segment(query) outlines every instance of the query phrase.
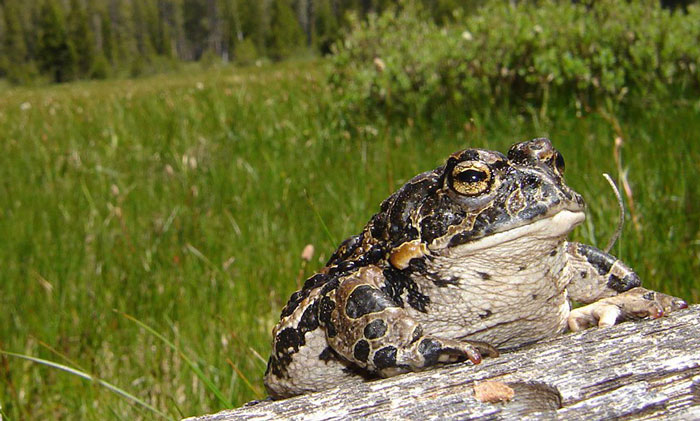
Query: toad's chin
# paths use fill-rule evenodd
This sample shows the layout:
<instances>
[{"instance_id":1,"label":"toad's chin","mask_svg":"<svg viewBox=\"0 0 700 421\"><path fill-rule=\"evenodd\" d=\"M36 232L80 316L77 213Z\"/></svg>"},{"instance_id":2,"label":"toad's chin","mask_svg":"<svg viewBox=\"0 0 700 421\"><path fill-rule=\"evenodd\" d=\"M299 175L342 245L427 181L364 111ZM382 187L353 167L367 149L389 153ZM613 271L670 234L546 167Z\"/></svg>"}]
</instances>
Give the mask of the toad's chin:
<instances>
[{"instance_id":1,"label":"toad's chin","mask_svg":"<svg viewBox=\"0 0 700 421\"><path fill-rule=\"evenodd\" d=\"M506 243L525 237L532 239L562 239L568 235L575 227L585 220L585 212L578 210L572 210L564 209L552 215L536 221L500 232L494 233L481 239L458 246L460 254L468 254L480 250L493 248Z\"/></svg>"}]
</instances>

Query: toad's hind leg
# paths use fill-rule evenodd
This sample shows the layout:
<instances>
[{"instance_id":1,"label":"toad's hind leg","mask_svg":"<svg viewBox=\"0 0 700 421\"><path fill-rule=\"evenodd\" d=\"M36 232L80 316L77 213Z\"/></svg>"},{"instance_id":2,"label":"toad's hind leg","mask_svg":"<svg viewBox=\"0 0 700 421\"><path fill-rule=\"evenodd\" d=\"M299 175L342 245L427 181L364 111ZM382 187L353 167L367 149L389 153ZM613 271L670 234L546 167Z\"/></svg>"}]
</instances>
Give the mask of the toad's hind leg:
<instances>
[{"instance_id":1,"label":"toad's hind leg","mask_svg":"<svg viewBox=\"0 0 700 421\"><path fill-rule=\"evenodd\" d=\"M363 268L341 279L337 288L322 298L319 313L319 322L325 327L328 344L342 357L371 373L386 377L409 371L416 371L440 363L447 363L469 359L474 363L480 363L482 355L497 356L497 351L488 344L477 342L458 341L425 335L419 322L414 319L387 294L380 289L384 282L383 270L373 266Z\"/></svg>"}]
</instances>

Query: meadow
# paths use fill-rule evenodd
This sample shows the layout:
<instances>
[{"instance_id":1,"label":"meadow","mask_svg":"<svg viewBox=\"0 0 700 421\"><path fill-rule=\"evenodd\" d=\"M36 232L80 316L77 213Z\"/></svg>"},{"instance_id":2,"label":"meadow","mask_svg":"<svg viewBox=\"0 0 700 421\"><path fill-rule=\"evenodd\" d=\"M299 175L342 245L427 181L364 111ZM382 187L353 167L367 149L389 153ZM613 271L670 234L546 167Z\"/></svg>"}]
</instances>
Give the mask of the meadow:
<instances>
[{"instance_id":1,"label":"meadow","mask_svg":"<svg viewBox=\"0 0 700 421\"><path fill-rule=\"evenodd\" d=\"M471 146L505 151L511 143L535 137L549 136L566 159L567 182L588 200L588 219L571 237L603 248L616 229L618 204L602 173L629 181L628 219L613 252L637 270L647 286L698 302L700 263L700 111L697 104L670 100L653 108L623 108L614 114L592 110L581 115L563 106L529 112L516 109L477 109L460 119L382 123L381 117L354 131L337 125L333 94L327 82L328 63L318 60L247 68L226 67L127 81L81 82L46 88L2 88L0 101L0 350L56 361L117 385L173 419L211 412L265 396L262 380L270 345L270 331L290 294L328 258L342 239L359 231L385 197L415 174L439 166L450 153ZM151 419L159 416L92 381L14 356L0 353L0 406L4 419ZM215 396L186 361L188 357L221 392L224 399ZM308 263L300 257L305 245L312 244L316 252ZM176 350L134 321L132 317L174 343Z\"/></svg>"}]
</instances>

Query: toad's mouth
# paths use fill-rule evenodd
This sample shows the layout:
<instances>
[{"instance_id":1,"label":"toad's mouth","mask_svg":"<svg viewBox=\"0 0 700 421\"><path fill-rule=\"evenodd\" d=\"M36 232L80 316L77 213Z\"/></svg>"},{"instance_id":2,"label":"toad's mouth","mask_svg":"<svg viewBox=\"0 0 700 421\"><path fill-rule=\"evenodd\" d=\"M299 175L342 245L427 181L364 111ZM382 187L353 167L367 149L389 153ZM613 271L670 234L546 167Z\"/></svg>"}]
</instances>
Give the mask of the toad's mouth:
<instances>
[{"instance_id":1,"label":"toad's mouth","mask_svg":"<svg viewBox=\"0 0 700 421\"><path fill-rule=\"evenodd\" d=\"M566 237L575 227L585 220L585 213L580 210L573 210L563 209L552 215L535 221L499 232L493 233L485 237L469 242L457 246L460 254L469 253L485 249L489 249L518 239L526 237L533 240L542 240L562 238Z\"/></svg>"}]
</instances>

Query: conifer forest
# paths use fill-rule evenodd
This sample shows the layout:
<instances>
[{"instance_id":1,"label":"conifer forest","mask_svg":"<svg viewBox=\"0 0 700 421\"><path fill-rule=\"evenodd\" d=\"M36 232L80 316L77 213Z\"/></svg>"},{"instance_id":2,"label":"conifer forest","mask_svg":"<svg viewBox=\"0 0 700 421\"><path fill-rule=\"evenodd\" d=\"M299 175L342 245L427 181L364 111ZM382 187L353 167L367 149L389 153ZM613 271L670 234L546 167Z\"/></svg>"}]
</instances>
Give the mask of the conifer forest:
<instances>
[{"instance_id":1,"label":"conifer forest","mask_svg":"<svg viewBox=\"0 0 700 421\"><path fill-rule=\"evenodd\" d=\"M112 76L134 76L171 69L180 62L206 60L250 64L261 58L280 60L295 55L328 53L333 42L337 40L348 13L355 12L361 15L380 11L393 1L386 0L50 0L0 0L0 77L5 77L14 83L25 83L41 76L57 83L78 79L100 79Z\"/></svg>"}]
</instances>

